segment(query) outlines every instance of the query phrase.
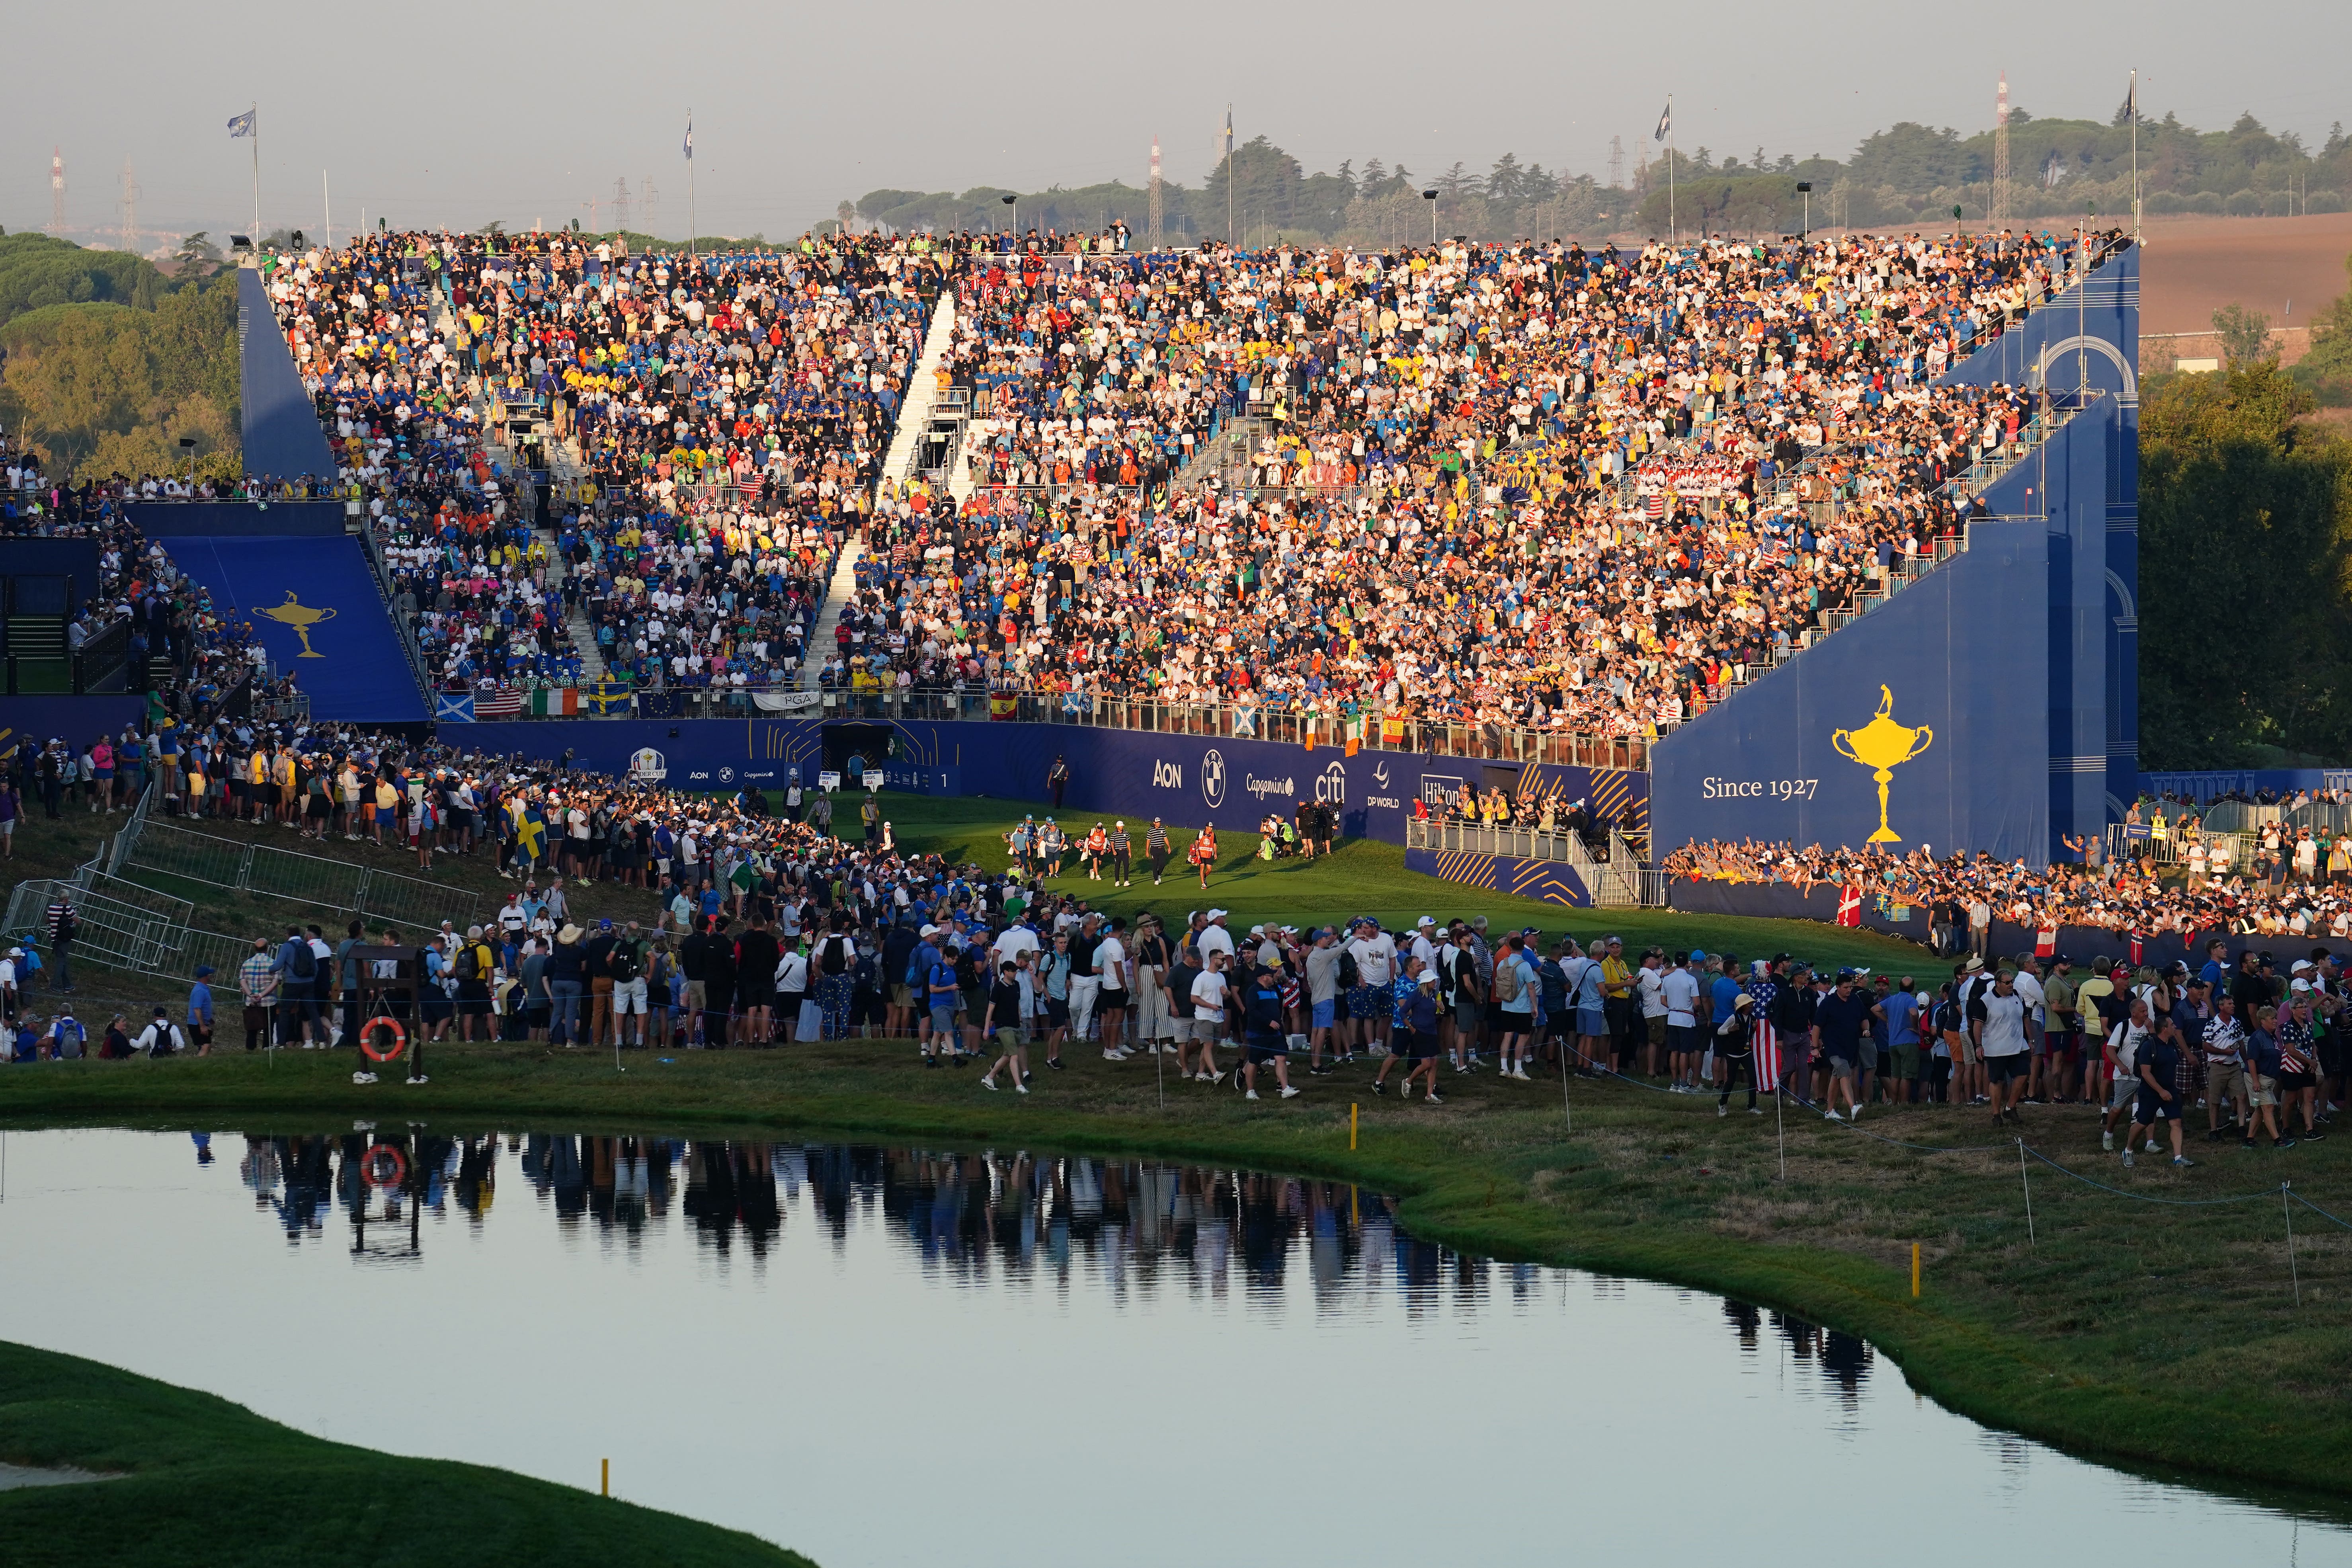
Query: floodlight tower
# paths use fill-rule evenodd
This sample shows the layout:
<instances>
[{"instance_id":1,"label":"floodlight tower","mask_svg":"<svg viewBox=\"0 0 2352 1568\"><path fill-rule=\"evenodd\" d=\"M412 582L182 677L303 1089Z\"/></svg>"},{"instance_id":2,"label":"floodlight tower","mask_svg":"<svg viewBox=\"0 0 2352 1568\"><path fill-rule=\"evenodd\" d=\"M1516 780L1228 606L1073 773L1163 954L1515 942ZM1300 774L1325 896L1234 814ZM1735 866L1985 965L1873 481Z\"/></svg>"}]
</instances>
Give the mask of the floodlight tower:
<instances>
[{"instance_id":1,"label":"floodlight tower","mask_svg":"<svg viewBox=\"0 0 2352 1568\"><path fill-rule=\"evenodd\" d=\"M2009 222L2011 199L2009 130L2009 96L2004 69L1999 82L1994 144L1994 163L1990 226L1996 232Z\"/></svg>"},{"instance_id":2,"label":"floodlight tower","mask_svg":"<svg viewBox=\"0 0 2352 1568\"><path fill-rule=\"evenodd\" d=\"M53 155L51 179L52 195L52 207L47 231L51 236L61 237L65 226L65 203L66 183L60 150L53 146Z\"/></svg>"},{"instance_id":3,"label":"floodlight tower","mask_svg":"<svg viewBox=\"0 0 2352 1568\"><path fill-rule=\"evenodd\" d=\"M1147 251L1155 252L1162 247L1163 198L1160 144L1155 134L1151 146L1150 168L1148 231L1146 245Z\"/></svg>"}]
</instances>

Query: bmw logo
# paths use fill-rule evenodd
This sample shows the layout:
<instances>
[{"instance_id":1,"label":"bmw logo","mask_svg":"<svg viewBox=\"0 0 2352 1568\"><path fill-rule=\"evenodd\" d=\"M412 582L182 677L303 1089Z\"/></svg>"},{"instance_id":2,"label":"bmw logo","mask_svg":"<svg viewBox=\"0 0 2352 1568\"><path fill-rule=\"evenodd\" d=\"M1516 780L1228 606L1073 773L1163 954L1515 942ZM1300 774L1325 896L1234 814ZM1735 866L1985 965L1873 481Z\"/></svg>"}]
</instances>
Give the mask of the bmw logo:
<instances>
[{"instance_id":1,"label":"bmw logo","mask_svg":"<svg viewBox=\"0 0 2352 1568\"><path fill-rule=\"evenodd\" d=\"M1205 802L1213 808L1222 805L1225 790L1226 776L1224 762L1220 752L1213 747L1204 752L1200 772L1202 789Z\"/></svg>"},{"instance_id":2,"label":"bmw logo","mask_svg":"<svg viewBox=\"0 0 2352 1568\"><path fill-rule=\"evenodd\" d=\"M735 771L730 766L722 766L717 773L718 781L722 784L728 784L733 782L735 775Z\"/></svg>"}]
</instances>

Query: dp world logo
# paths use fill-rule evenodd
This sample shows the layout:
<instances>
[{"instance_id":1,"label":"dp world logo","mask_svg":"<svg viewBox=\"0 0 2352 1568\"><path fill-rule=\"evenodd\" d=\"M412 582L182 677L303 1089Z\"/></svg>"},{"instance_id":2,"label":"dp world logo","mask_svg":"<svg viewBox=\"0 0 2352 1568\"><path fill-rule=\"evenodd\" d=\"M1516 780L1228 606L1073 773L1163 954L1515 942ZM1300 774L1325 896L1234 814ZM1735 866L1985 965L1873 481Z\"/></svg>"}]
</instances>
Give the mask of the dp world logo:
<instances>
[{"instance_id":1,"label":"dp world logo","mask_svg":"<svg viewBox=\"0 0 2352 1568\"><path fill-rule=\"evenodd\" d=\"M1224 762L1220 752L1213 748L1204 752L1200 768L1201 786L1206 804L1213 808L1222 805L1225 792L1226 775Z\"/></svg>"}]
</instances>

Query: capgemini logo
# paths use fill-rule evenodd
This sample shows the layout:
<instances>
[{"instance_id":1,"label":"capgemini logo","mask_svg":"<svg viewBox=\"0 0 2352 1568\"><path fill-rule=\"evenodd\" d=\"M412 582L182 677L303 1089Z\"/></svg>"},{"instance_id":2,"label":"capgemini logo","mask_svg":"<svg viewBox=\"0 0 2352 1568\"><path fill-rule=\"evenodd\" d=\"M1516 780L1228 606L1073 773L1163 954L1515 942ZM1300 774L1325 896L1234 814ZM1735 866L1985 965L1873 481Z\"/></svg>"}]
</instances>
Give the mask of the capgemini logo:
<instances>
[{"instance_id":1,"label":"capgemini logo","mask_svg":"<svg viewBox=\"0 0 2352 1568\"><path fill-rule=\"evenodd\" d=\"M1202 761L1200 772L1202 790L1205 803L1213 808L1222 805L1225 791L1226 777L1225 765L1220 751L1213 748L1205 752Z\"/></svg>"}]
</instances>

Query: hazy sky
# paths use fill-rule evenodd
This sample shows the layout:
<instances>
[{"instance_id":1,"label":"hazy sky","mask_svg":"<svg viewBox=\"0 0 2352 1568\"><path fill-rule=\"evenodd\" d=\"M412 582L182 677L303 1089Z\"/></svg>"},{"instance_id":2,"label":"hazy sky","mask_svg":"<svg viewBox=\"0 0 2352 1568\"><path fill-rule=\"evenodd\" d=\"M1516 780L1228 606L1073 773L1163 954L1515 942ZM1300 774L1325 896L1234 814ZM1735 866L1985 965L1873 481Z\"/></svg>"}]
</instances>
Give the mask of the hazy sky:
<instances>
[{"instance_id":1,"label":"hazy sky","mask_svg":"<svg viewBox=\"0 0 2352 1568\"><path fill-rule=\"evenodd\" d=\"M262 224L320 228L326 173L337 235L381 215L400 225L560 224L612 197L615 178L657 186L656 232L685 233L688 190L680 142L693 109L699 232L790 234L865 191L1143 182L1155 132L1170 179L1199 181L1231 100L1240 138L1266 133L1313 170L1376 156L1426 174L1460 159L1481 169L1505 151L1567 171L1604 174L1611 135L1624 137L1629 164L1672 91L1680 147L1843 156L1870 132L1904 118L1974 131L1990 123L1997 72L2008 69L2014 100L2039 115L2109 116L2137 64L2146 111L2214 129L2246 110L2315 143L2352 107L2341 73L2352 25L2343 0L2282 0L2244 11L2181 4L1864 8L1817 3L1618 7L1233 5L909 4L810 10L721 0L693 5L52 5L14 16L9 89L0 98L0 223L12 231L47 223L51 147L67 159L68 226L118 228L124 160L135 164L145 247L189 228L243 229L251 220L251 144L226 138L227 117L259 102Z\"/></svg>"}]
</instances>

